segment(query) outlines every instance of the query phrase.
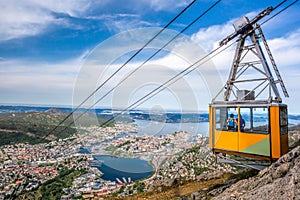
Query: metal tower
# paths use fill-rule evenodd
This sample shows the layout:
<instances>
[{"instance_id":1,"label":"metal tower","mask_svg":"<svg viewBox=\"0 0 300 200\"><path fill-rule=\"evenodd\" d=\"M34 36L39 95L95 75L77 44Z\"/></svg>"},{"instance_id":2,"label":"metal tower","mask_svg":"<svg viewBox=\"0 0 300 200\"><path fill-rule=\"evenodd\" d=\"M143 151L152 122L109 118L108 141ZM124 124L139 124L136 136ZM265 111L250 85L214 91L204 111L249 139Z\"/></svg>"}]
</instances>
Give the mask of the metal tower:
<instances>
[{"instance_id":1,"label":"metal tower","mask_svg":"<svg viewBox=\"0 0 300 200\"><path fill-rule=\"evenodd\" d=\"M255 100L265 91L269 88L267 99L263 99L270 103L273 102L282 102L282 100L277 85L279 83L286 98L289 96L281 77L276 64L261 28L257 22L265 16L269 14L273 9L271 6L257 15L254 19L250 20L244 16L237 20L233 25L236 32L230 35L220 42L221 46L238 36L238 39L234 57L230 73L227 81L224 87L225 91L224 96L224 101L229 101L233 100L238 101ZM276 81L272 73L270 66L271 66L276 76ZM252 89L246 88L248 87L252 87ZM262 46L260 43L262 40Z\"/></svg>"}]
</instances>

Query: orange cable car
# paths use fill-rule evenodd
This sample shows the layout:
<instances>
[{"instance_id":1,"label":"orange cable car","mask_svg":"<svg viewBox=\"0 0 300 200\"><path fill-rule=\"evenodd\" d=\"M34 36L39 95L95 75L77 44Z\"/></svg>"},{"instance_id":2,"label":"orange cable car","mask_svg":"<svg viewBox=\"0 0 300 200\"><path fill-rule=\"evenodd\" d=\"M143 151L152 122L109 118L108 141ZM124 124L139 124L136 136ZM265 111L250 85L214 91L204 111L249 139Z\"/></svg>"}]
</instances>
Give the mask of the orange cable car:
<instances>
[{"instance_id":1,"label":"orange cable car","mask_svg":"<svg viewBox=\"0 0 300 200\"><path fill-rule=\"evenodd\" d=\"M233 104L227 104L217 103L211 104L209 112L210 116L210 146L215 153L223 153L257 158L267 160L272 160L277 159L288 152L288 129L287 106L281 103L261 104L246 104L233 102ZM230 115L234 117L232 129L229 125L228 119L231 120Z\"/></svg>"},{"instance_id":2,"label":"orange cable car","mask_svg":"<svg viewBox=\"0 0 300 200\"><path fill-rule=\"evenodd\" d=\"M221 153L272 161L277 159L288 152L288 118L287 105L283 103L276 85L279 83L286 98L288 94L281 77L261 28L257 23L262 18L271 12L274 8L270 7L260 13L254 19L250 20L244 16L234 23L235 32L220 42L220 45L224 45L235 37L239 36L229 77L225 85L213 100L209 106L209 125L210 147L214 153ZM273 77L272 72L276 74L277 81ZM224 94L221 101L216 99ZM259 44L261 40L263 45Z\"/></svg>"}]
</instances>

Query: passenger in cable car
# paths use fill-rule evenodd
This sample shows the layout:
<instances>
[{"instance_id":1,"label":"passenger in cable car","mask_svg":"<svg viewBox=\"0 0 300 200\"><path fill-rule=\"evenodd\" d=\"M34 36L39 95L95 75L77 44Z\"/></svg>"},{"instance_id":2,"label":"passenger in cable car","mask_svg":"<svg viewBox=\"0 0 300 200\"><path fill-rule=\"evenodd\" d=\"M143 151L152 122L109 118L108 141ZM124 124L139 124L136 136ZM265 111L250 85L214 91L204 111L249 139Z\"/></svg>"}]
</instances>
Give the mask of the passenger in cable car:
<instances>
[{"instance_id":1,"label":"passenger in cable car","mask_svg":"<svg viewBox=\"0 0 300 200\"><path fill-rule=\"evenodd\" d=\"M234 114L231 113L229 118L227 120L227 129L233 131L237 129L235 127L237 126L237 122L235 118L234 119Z\"/></svg>"},{"instance_id":2,"label":"passenger in cable car","mask_svg":"<svg viewBox=\"0 0 300 200\"><path fill-rule=\"evenodd\" d=\"M246 124L244 119L243 119L241 115L239 115L240 119L240 131L243 132L244 132L244 128ZM236 127L236 131L238 131L238 124ZM238 118L235 120L238 121Z\"/></svg>"}]
</instances>

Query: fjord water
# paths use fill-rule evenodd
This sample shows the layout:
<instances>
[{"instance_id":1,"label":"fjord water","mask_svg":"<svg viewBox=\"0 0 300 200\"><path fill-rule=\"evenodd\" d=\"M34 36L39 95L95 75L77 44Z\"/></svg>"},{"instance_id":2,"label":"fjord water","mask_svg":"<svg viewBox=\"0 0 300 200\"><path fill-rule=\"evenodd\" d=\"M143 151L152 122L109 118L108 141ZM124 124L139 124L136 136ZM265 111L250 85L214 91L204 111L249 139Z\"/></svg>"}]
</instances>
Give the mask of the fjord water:
<instances>
[{"instance_id":1,"label":"fjord water","mask_svg":"<svg viewBox=\"0 0 300 200\"><path fill-rule=\"evenodd\" d=\"M129 177L132 181L141 179L145 178L149 176L153 173L153 168L147 161L139 159L140 158L123 158L106 155L97 155L93 158L101 162L97 167L100 171L104 173L105 174L101 177L105 180L117 181L116 180L117 178L121 180L123 183L123 176L128 182Z\"/></svg>"},{"instance_id":2,"label":"fjord water","mask_svg":"<svg viewBox=\"0 0 300 200\"><path fill-rule=\"evenodd\" d=\"M168 123L158 122L147 120L135 120L135 124L137 124L138 130L138 135L157 135L155 136L166 135L171 134L176 132L185 131L191 135L197 135L201 134L203 136L208 136L208 127L209 123L208 122L190 123Z\"/></svg>"}]
</instances>

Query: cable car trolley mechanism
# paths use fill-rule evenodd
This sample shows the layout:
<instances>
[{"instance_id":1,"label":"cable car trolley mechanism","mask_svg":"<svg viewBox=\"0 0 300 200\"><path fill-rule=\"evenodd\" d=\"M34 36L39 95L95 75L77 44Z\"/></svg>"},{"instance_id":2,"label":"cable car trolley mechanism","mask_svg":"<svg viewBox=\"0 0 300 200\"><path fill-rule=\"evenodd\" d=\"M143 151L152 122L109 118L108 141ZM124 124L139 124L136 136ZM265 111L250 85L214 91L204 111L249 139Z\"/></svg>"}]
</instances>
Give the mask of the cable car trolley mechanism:
<instances>
[{"instance_id":1,"label":"cable car trolley mechanism","mask_svg":"<svg viewBox=\"0 0 300 200\"><path fill-rule=\"evenodd\" d=\"M236 31L220 42L220 45L224 45L231 40L237 37L237 44L231 70L227 81L225 85L209 105L209 121L210 147L214 153L221 153L272 161L277 159L288 152L288 126L287 105L283 103L277 86L280 85L285 98L288 94L261 28L257 22L272 11L273 7L269 7L260 13L251 20L244 16L239 19L233 24ZM273 74L277 75L274 78Z\"/></svg>"}]
</instances>

